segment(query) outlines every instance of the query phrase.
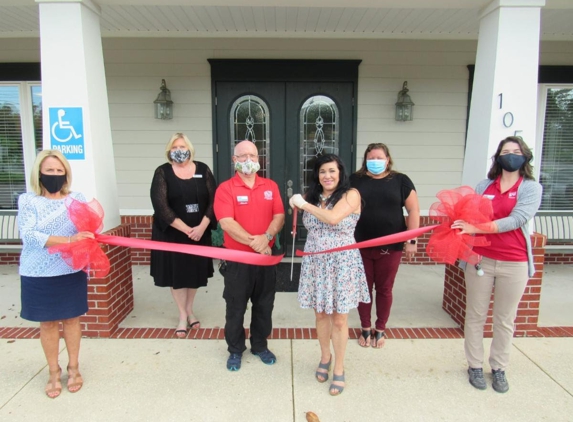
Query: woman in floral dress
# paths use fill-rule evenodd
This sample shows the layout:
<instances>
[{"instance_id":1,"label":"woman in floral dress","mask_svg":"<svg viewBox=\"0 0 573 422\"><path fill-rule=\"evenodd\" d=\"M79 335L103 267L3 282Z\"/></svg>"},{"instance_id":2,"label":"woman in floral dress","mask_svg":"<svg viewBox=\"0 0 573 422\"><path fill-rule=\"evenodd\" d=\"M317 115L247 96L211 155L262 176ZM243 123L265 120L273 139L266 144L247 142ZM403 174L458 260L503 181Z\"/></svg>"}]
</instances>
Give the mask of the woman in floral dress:
<instances>
[{"instance_id":1,"label":"woman in floral dress","mask_svg":"<svg viewBox=\"0 0 573 422\"><path fill-rule=\"evenodd\" d=\"M333 381L329 389L330 395L339 395L344 389L344 358L348 335L348 314L350 309L357 308L359 302L370 302L366 278L360 254L357 248L328 254L307 255L303 257L299 286L298 299L302 308L311 308L315 310L317 334L321 349L321 359L315 376L319 383L327 382L332 361L331 341L334 351ZM360 216L361 198L357 190L351 188L344 166L339 157L333 154L319 156L315 163L312 180L304 198L299 194L293 195L290 201L291 207L303 210L303 222L308 232L305 248L305 252L314 252L354 244L354 229Z\"/></svg>"}]
</instances>

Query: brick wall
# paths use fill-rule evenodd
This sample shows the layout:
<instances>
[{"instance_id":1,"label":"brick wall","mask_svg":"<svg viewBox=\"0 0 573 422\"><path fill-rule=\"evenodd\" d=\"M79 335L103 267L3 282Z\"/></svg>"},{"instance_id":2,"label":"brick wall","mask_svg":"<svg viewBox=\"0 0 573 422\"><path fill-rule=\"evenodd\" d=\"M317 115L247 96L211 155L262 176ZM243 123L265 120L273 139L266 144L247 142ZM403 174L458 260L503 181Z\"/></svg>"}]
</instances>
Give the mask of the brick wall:
<instances>
[{"instance_id":1,"label":"brick wall","mask_svg":"<svg viewBox=\"0 0 573 422\"><path fill-rule=\"evenodd\" d=\"M88 283L88 298L89 310L87 314L81 317L83 335L90 337L110 337L124 318L132 311L134 306L133 295L133 285L131 255L129 248L109 245L102 245L103 250L109 258L111 267L110 272L106 277L101 278L91 277ZM130 237L130 225L124 224L106 232L107 235Z\"/></svg>"},{"instance_id":2,"label":"brick wall","mask_svg":"<svg viewBox=\"0 0 573 422\"><path fill-rule=\"evenodd\" d=\"M545 263L546 265L565 264L573 264L573 253L553 253L548 251L545 255Z\"/></svg>"},{"instance_id":3,"label":"brick wall","mask_svg":"<svg viewBox=\"0 0 573 422\"><path fill-rule=\"evenodd\" d=\"M131 229L131 237L148 240L151 240L151 234L152 216L122 216L121 219L122 225L130 225ZM136 248L131 248L131 260L133 265L150 265L150 251Z\"/></svg>"},{"instance_id":4,"label":"brick wall","mask_svg":"<svg viewBox=\"0 0 573 422\"><path fill-rule=\"evenodd\" d=\"M539 310L544 261L544 249L546 237L536 233L531 236L536 273L529 280L524 293L518 306L517 316L515 322L515 336L520 337L534 336L537 334ZM456 322L463 328L465 323L466 290L463 271L456 265L446 265L443 299L443 308L452 318ZM492 321L493 299L492 293L488 315L484 329L484 336L491 337L493 333Z\"/></svg>"},{"instance_id":5,"label":"brick wall","mask_svg":"<svg viewBox=\"0 0 573 422\"><path fill-rule=\"evenodd\" d=\"M4 252L0 253L0 265L19 265L20 253L18 252Z\"/></svg>"},{"instance_id":6,"label":"brick wall","mask_svg":"<svg viewBox=\"0 0 573 422\"><path fill-rule=\"evenodd\" d=\"M409 260L403 255L401 262L405 264L416 265L438 265L428 257L425 251L428 242L431 234L431 232L428 232L417 238L418 244L417 252L411 260ZM420 227L434 225L437 224L427 216L421 216L420 219Z\"/></svg>"}]
</instances>

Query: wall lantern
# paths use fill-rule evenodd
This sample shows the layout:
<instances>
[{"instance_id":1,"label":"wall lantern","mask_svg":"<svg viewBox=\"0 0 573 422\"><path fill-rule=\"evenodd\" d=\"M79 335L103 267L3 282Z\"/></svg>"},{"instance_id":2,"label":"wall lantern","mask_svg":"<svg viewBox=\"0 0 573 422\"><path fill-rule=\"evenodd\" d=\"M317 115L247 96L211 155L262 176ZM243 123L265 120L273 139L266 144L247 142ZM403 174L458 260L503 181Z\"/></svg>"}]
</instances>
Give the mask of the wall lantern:
<instances>
[{"instance_id":1,"label":"wall lantern","mask_svg":"<svg viewBox=\"0 0 573 422\"><path fill-rule=\"evenodd\" d=\"M165 120L172 119L173 115L173 102L171 98L170 90L166 88L166 83L164 79L162 79L161 88L160 86L161 91L154 102L155 108L155 118Z\"/></svg>"},{"instance_id":2,"label":"wall lantern","mask_svg":"<svg viewBox=\"0 0 573 422\"><path fill-rule=\"evenodd\" d=\"M395 104L396 109L395 120L398 121L409 121L413 120L413 106L415 105L408 94L407 81L404 81L402 90L398 93L397 100Z\"/></svg>"}]
</instances>

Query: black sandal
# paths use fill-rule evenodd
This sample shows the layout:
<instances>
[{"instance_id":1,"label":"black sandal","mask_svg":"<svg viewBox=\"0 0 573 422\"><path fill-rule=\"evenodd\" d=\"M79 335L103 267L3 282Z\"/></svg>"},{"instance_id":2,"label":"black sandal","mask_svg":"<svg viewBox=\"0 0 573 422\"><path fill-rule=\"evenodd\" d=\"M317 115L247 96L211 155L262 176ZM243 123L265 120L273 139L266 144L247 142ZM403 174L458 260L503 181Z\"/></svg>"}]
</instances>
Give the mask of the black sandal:
<instances>
[{"instance_id":1,"label":"black sandal","mask_svg":"<svg viewBox=\"0 0 573 422\"><path fill-rule=\"evenodd\" d=\"M377 331L376 329L374 336L373 334L374 340L374 344L373 342L372 347L377 348L382 348L383 346L382 347L378 347L378 341L385 338L385 332L383 331Z\"/></svg>"},{"instance_id":2,"label":"black sandal","mask_svg":"<svg viewBox=\"0 0 573 422\"><path fill-rule=\"evenodd\" d=\"M361 344L361 347L369 347L369 346L366 342L368 339L373 337L372 329L368 330L364 330L364 328L361 332L361 337L365 338L364 339L365 344L362 346ZM360 343L359 344L360 346Z\"/></svg>"}]
</instances>

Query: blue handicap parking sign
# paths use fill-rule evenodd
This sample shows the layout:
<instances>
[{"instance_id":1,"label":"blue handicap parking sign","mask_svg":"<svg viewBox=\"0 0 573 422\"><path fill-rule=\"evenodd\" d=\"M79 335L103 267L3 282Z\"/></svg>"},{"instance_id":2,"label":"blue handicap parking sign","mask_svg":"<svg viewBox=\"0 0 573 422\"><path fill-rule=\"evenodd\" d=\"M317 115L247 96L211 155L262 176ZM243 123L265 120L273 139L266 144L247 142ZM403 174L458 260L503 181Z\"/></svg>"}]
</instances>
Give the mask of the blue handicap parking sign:
<instances>
[{"instance_id":1,"label":"blue handicap parking sign","mask_svg":"<svg viewBox=\"0 0 573 422\"><path fill-rule=\"evenodd\" d=\"M55 107L49 109L50 132L51 148L60 150L65 157L69 160L80 160L85 159L84 144L83 121L83 113L81 107Z\"/></svg>"}]
</instances>

